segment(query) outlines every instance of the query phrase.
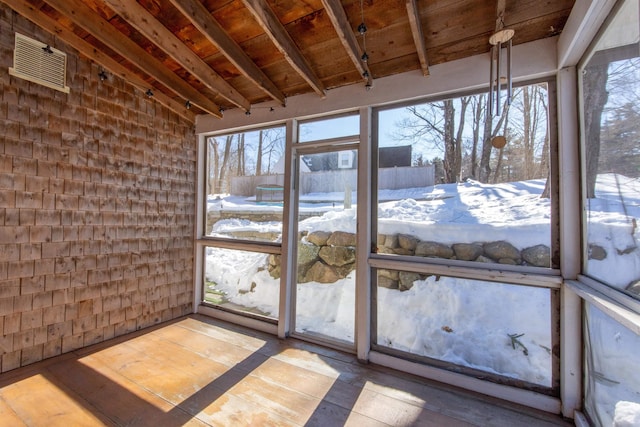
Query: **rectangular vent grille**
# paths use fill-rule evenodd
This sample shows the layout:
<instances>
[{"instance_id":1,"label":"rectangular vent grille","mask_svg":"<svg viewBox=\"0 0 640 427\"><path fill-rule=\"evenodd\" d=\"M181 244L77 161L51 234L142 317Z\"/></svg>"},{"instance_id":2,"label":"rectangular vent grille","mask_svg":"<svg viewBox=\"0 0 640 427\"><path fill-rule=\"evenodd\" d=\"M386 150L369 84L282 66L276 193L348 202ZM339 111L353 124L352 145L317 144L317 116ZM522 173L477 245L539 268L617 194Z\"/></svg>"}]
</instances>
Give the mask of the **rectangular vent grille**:
<instances>
[{"instance_id":1,"label":"rectangular vent grille","mask_svg":"<svg viewBox=\"0 0 640 427\"><path fill-rule=\"evenodd\" d=\"M10 74L48 87L68 93L70 89L65 85L66 75L66 62L67 58L65 53L51 47L38 41L17 33L15 33L14 67L9 69Z\"/></svg>"}]
</instances>

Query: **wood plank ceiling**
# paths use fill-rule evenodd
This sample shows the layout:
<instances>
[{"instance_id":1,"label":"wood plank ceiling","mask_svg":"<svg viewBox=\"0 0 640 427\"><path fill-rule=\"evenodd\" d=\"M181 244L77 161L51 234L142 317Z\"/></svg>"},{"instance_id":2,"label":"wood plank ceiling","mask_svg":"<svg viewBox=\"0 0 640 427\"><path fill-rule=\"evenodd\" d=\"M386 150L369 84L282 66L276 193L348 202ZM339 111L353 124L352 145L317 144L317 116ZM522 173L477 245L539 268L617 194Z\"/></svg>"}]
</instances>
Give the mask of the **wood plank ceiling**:
<instances>
[{"instance_id":1,"label":"wood plank ceiling","mask_svg":"<svg viewBox=\"0 0 640 427\"><path fill-rule=\"evenodd\" d=\"M556 35L561 31L576 0L214 0L0 0L44 29L51 32L99 64L106 72L119 75L181 115L193 119L196 114L211 114L222 118L224 109L240 108L249 113L253 105L267 101L276 108L286 105L286 98L309 92L322 98L333 88L354 84L375 86L375 79L412 70L420 70L428 78L430 66L486 52L490 49L489 36L501 25L515 30L514 45Z\"/></svg>"}]
</instances>

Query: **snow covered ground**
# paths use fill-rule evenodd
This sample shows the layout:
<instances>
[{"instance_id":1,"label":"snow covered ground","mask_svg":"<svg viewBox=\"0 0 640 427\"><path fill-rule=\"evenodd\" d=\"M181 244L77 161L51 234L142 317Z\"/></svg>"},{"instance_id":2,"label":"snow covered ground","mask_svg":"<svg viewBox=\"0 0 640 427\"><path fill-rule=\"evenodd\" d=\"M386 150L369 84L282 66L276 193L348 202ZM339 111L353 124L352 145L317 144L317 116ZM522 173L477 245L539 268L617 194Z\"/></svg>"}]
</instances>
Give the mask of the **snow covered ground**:
<instances>
[{"instance_id":1,"label":"snow covered ground","mask_svg":"<svg viewBox=\"0 0 640 427\"><path fill-rule=\"evenodd\" d=\"M396 349L551 387L551 303L549 289L515 286L472 280L431 276L415 282L413 288L407 291L378 288L377 343ZM544 180L496 184L483 184L473 181L457 184L440 184L433 187L379 192L379 233L410 233L421 239L445 243L507 240L519 249L539 244L550 245L551 211L549 199L539 198L544 188ZM622 287L627 286L632 271L640 275L640 250L632 248L640 242L640 232L631 218L640 219L640 186L639 181L613 175L602 175L598 179L597 198L590 202L588 241L604 248L608 255L604 260L590 260L589 271L596 276L602 274L609 283ZM228 300L236 304L277 318L279 297L279 281L271 278L265 268L267 255L208 248L205 275ZM296 329L350 341L354 339L354 294L355 272L334 284L309 283L298 285ZM356 208L342 209L343 194L303 194L299 210L321 211L325 214L300 221L299 231L354 231L356 227ZM210 196L208 209L274 211L282 207L259 205L249 199L230 196L219 198ZM212 235L235 230L280 232L280 222L257 223L246 220L223 220L215 224ZM621 354L620 365L637 366L630 358L640 350L636 339Z\"/></svg>"}]
</instances>

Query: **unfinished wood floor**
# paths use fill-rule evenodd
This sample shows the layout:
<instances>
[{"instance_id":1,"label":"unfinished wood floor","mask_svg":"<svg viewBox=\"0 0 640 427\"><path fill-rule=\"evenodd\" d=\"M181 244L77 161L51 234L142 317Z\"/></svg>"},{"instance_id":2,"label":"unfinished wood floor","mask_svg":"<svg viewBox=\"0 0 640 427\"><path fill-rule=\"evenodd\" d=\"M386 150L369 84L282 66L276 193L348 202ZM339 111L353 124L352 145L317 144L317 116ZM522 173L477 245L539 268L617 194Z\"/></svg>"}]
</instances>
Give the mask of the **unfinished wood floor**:
<instances>
[{"instance_id":1,"label":"unfinished wood floor","mask_svg":"<svg viewBox=\"0 0 640 427\"><path fill-rule=\"evenodd\" d=\"M179 320L0 375L0 426L7 426L179 426L241 426L245 425L310 426L414 426L538 426L569 425L559 418L458 390L385 368L361 365L350 355L295 340L285 340L196 315Z\"/></svg>"}]
</instances>

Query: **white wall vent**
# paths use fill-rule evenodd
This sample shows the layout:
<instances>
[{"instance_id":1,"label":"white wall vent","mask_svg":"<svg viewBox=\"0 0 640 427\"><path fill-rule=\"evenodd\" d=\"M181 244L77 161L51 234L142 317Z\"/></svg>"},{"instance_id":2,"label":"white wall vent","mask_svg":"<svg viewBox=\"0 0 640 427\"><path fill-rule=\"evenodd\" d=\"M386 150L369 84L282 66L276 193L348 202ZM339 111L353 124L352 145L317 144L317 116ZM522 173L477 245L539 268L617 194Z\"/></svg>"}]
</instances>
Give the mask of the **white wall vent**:
<instances>
[{"instance_id":1,"label":"white wall vent","mask_svg":"<svg viewBox=\"0 0 640 427\"><path fill-rule=\"evenodd\" d=\"M14 66L8 69L11 75L31 81L63 92L68 93L70 88L65 85L66 77L66 67L67 57L65 53L53 48L48 45L20 34L15 33Z\"/></svg>"}]
</instances>

